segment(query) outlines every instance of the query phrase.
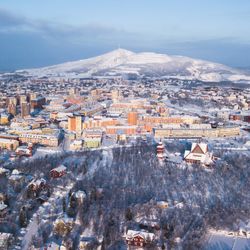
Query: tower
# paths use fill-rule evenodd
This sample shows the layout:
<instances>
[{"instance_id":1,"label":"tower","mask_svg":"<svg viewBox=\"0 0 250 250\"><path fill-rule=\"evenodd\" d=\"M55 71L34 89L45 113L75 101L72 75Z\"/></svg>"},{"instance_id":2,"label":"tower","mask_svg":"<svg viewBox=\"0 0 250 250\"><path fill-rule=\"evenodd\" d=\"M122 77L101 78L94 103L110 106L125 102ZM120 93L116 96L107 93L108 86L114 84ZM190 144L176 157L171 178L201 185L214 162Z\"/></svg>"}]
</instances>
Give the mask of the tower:
<instances>
[{"instance_id":1,"label":"tower","mask_svg":"<svg viewBox=\"0 0 250 250\"><path fill-rule=\"evenodd\" d=\"M8 108L8 113L14 116L15 116L17 112L16 113L17 110L16 105L13 103L9 103Z\"/></svg>"},{"instance_id":2,"label":"tower","mask_svg":"<svg viewBox=\"0 0 250 250\"><path fill-rule=\"evenodd\" d=\"M128 124L131 125L137 125L138 121L138 113L136 112L129 112L128 115Z\"/></svg>"},{"instance_id":3,"label":"tower","mask_svg":"<svg viewBox=\"0 0 250 250\"><path fill-rule=\"evenodd\" d=\"M23 118L30 115L30 104L26 102L27 103L21 103L21 117Z\"/></svg>"},{"instance_id":4,"label":"tower","mask_svg":"<svg viewBox=\"0 0 250 250\"><path fill-rule=\"evenodd\" d=\"M161 140L157 146L157 151L156 149L157 153L157 156L159 160L163 160L164 158L164 153L165 149L163 143L162 144Z\"/></svg>"},{"instance_id":5,"label":"tower","mask_svg":"<svg viewBox=\"0 0 250 250\"><path fill-rule=\"evenodd\" d=\"M74 116L69 116L68 119L68 129L69 131L73 131L76 132L81 133L82 129L82 116L80 115L72 115Z\"/></svg>"}]
</instances>

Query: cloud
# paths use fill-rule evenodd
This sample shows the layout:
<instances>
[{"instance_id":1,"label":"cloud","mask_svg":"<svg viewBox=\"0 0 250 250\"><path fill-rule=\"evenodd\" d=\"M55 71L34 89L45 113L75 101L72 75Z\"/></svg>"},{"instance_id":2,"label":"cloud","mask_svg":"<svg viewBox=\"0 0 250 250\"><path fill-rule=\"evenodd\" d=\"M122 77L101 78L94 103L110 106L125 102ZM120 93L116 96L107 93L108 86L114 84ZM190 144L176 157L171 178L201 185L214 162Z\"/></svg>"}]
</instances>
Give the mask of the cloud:
<instances>
[{"instance_id":1,"label":"cloud","mask_svg":"<svg viewBox=\"0 0 250 250\"><path fill-rule=\"evenodd\" d=\"M120 45L124 48L139 52L144 51L150 51L169 54L174 54L188 56L217 62L233 66L250 66L250 58L245 56L250 53L250 43L243 44L232 38L218 39L214 39L202 41L174 41L166 40L165 37L158 37L147 34L136 34L125 30L108 27L98 24L88 24L77 26L41 20L34 20L28 19L20 15L15 15L0 8L0 70L11 70L25 68L38 67L56 64L71 60L76 60L98 55L116 48Z\"/></svg>"},{"instance_id":2,"label":"cloud","mask_svg":"<svg viewBox=\"0 0 250 250\"><path fill-rule=\"evenodd\" d=\"M114 27L108 27L98 24L92 24L92 23L80 26L76 26L60 23L48 21L40 20L34 20L28 19L20 15L15 15L3 9L0 9L0 32L5 33L11 33L16 32L20 33L23 32L27 32L39 34L44 38L50 39L56 39L60 38L66 40L78 41L83 38L87 40L95 38L99 38L107 40L111 37L122 37L126 40L126 37L131 37L133 34L123 30L112 28Z\"/></svg>"},{"instance_id":3,"label":"cloud","mask_svg":"<svg viewBox=\"0 0 250 250\"><path fill-rule=\"evenodd\" d=\"M29 21L24 17L15 15L3 9L0 9L0 30L5 29L20 28L22 26L29 25Z\"/></svg>"}]
</instances>

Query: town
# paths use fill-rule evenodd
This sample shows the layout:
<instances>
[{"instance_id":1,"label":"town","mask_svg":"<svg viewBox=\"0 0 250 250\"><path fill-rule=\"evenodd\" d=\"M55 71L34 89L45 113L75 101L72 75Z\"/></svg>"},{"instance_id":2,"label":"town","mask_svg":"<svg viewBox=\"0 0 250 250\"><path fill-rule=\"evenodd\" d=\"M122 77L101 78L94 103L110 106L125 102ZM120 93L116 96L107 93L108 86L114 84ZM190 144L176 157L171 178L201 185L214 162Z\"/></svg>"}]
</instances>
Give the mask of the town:
<instances>
[{"instance_id":1,"label":"town","mask_svg":"<svg viewBox=\"0 0 250 250\"><path fill-rule=\"evenodd\" d=\"M190 246L185 249L200 249L203 242L216 243L216 234L220 234L224 237L232 237L236 244L242 244L242 239L249 246L250 230L248 165L250 154L250 87L245 84L225 82L217 84L203 82L196 80L183 80L171 78L137 78L125 79L121 77L71 78L49 76L38 78L17 72L0 75L0 245L0 249L167 249L180 246ZM225 218L223 225L217 218L230 215L234 209L235 220L230 225ZM241 205L228 208L236 199Z\"/></svg>"}]
</instances>

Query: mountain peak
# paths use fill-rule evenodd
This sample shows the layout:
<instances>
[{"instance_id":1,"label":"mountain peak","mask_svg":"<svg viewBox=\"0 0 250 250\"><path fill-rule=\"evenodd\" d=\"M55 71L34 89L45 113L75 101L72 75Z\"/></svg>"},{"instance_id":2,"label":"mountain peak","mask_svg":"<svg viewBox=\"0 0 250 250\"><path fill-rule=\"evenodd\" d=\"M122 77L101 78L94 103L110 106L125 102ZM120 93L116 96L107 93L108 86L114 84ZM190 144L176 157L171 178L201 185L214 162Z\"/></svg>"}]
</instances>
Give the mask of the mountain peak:
<instances>
[{"instance_id":1,"label":"mountain peak","mask_svg":"<svg viewBox=\"0 0 250 250\"><path fill-rule=\"evenodd\" d=\"M125 49L119 48L114 50L113 50L107 53L106 55L110 55L125 56L130 56L136 53L133 52Z\"/></svg>"}]
</instances>

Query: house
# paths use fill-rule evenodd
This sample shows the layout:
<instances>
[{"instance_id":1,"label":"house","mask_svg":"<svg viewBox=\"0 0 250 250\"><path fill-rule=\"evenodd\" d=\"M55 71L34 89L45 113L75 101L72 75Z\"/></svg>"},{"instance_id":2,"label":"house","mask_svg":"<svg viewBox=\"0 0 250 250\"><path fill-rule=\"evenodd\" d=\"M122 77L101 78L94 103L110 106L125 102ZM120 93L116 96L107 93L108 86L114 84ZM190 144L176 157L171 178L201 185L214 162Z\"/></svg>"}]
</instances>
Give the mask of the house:
<instances>
[{"instance_id":1,"label":"house","mask_svg":"<svg viewBox=\"0 0 250 250\"><path fill-rule=\"evenodd\" d=\"M57 235L64 237L69 234L72 230L74 226L74 220L72 218L64 217L60 217L59 219L58 217L54 223L54 233Z\"/></svg>"},{"instance_id":2,"label":"house","mask_svg":"<svg viewBox=\"0 0 250 250\"><path fill-rule=\"evenodd\" d=\"M203 143L192 143L192 146L190 151L188 150L185 151L184 156L184 160L189 163L195 164L199 164L210 165L212 162L213 164L213 157L212 153L209 153L207 144Z\"/></svg>"},{"instance_id":3,"label":"house","mask_svg":"<svg viewBox=\"0 0 250 250\"><path fill-rule=\"evenodd\" d=\"M87 148L96 148L100 147L102 142L102 138L85 138L84 141L84 147Z\"/></svg>"},{"instance_id":4,"label":"house","mask_svg":"<svg viewBox=\"0 0 250 250\"><path fill-rule=\"evenodd\" d=\"M165 209L169 207L169 205L167 201L157 201L156 205L158 208Z\"/></svg>"},{"instance_id":5,"label":"house","mask_svg":"<svg viewBox=\"0 0 250 250\"><path fill-rule=\"evenodd\" d=\"M46 180L42 178L40 179L34 180L30 183L28 185L28 189L34 191L39 191L46 187Z\"/></svg>"},{"instance_id":6,"label":"house","mask_svg":"<svg viewBox=\"0 0 250 250\"><path fill-rule=\"evenodd\" d=\"M20 146L18 147L17 147L16 151L15 151L17 155L21 156L25 156L29 157L32 156L32 148L28 146Z\"/></svg>"},{"instance_id":7,"label":"house","mask_svg":"<svg viewBox=\"0 0 250 250\"><path fill-rule=\"evenodd\" d=\"M4 233L0 232L0 250L4 250L9 249L9 248L13 241L13 235L9 233Z\"/></svg>"},{"instance_id":8,"label":"house","mask_svg":"<svg viewBox=\"0 0 250 250\"><path fill-rule=\"evenodd\" d=\"M79 243L79 248L80 250L95 249L94 246L98 245L98 243L97 239L93 236L94 237L89 237L81 236Z\"/></svg>"},{"instance_id":9,"label":"house","mask_svg":"<svg viewBox=\"0 0 250 250\"><path fill-rule=\"evenodd\" d=\"M132 246L145 247L143 246L149 245L153 243L155 239L155 234L147 232L148 231L142 231L128 230L126 236L125 235L127 245Z\"/></svg>"},{"instance_id":10,"label":"house","mask_svg":"<svg viewBox=\"0 0 250 250\"><path fill-rule=\"evenodd\" d=\"M8 206L5 204L4 203L2 200L0 203L0 220L5 218L8 212Z\"/></svg>"},{"instance_id":11,"label":"house","mask_svg":"<svg viewBox=\"0 0 250 250\"><path fill-rule=\"evenodd\" d=\"M15 187L19 187L23 185L25 181L25 176L20 172L16 169L14 169L11 174L9 178L9 180L12 186Z\"/></svg>"},{"instance_id":12,"label":"house","mask_svg":"<svg viewBox=\"0 0 250 250\"><path fill-rule=\"evenodd\" d=\"M66 174L66 170L67 168L63 165L62 165L58 166L58 167L51 170L50 173L51 178L59 178L65 175Z\"/></svg>"},{"instance_id":13,"label":"house","mask_svg":"<svg viewBox=\"0 0 250 250\"><path fill-rule=\"evenodd\" d=\"M79 204L82 204L86 198L87 196L87 195L84 191L78 190L78 191L72 194L73 195L74 195L77 200Z\"/></svg>"},{"instance_id":14,"label":"house","mask_svg":"<svg viewBox=\"0 0 250 250\"><path fill-rule=\"evenodd\" d=\"M7 168L0 167L0 176L8 176L10 174L10 170L6 169Z\"/></svg>"}]
</instances>

